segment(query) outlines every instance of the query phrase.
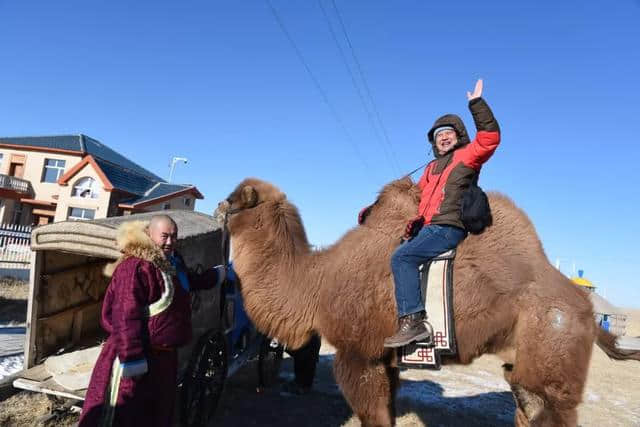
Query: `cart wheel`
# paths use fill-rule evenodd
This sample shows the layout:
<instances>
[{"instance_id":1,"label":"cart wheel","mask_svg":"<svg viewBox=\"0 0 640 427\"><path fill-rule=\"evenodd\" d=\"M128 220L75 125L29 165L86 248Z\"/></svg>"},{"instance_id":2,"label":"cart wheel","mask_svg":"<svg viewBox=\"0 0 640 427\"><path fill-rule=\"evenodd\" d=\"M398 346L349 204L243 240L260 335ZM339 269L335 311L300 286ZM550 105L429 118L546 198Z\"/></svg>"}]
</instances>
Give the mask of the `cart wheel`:
<instances>
[{"instance_id":1,"label":"cart wheel","mask_svg":"<svg viewBox=\"0 0 640 427\"><path fill-rule=\"evenodd\" d=\"M258 360L258 367L259 389L274 385L279 375L284 350L277 340L264 336L262 339Z\"/></svg>"},{"instance_id":2,"label":"cart wheel","mask_svg":"<svg viewBox=\"0 0 640 427\"><path fill-rule=\"evenodd\" d=\"M190 427L206 426L214 414L220 397L222 393L227 372L227 352L225 335L220 331L214 331L202 336L192 354L185 376L181 398L182 402L181 413L182 425Z\"/></svg>"}]
</instances>

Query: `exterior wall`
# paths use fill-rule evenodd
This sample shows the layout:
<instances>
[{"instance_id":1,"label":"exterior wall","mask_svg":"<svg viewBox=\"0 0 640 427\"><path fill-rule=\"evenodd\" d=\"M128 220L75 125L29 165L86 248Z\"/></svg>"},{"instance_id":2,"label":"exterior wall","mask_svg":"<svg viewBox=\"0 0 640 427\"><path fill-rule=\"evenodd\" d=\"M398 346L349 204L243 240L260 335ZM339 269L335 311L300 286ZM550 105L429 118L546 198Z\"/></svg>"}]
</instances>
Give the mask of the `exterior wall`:
<instances>
[{"instance_id":1,"label":"exterior wall","mask_svg":"<svg viewBox=\"0 0 640 427\"><path fill-rule=\"evenodd\" d=\"M105 190L103 186L100 178L90 163L88 163L71 178L66 186L60 186L59 197L54 222L67 220L70 207L89 209L95 210L95 215L94 219L103 218L107 218L111 192ZM71 197L73 188L79 180L86 177L91 177L97 181L100 193L98 198L94 199L89 198Z\"/></svg>"},{"instance_id":2,"label":"exterior wall","mask_svg":"<svg viewBox=\"0 0 640 427\"><path fill-rule=\"evenodd\" d=\"M0 166L0 174L9 174L11 154L23 155L25 159L23 179L30 181L35 194L34 198L38 200L43 200L51 202L56 202L53 196L59 194L60 188L57 183L50 183L42 182L43 172L45 159L65 160L65 171L70 169L82 160L81 155L75 155L55 153L51 153L14 149L0 148L0 152L3 156L2 164Z\"/></svg>"},{"instance_id":3,"label":"exterior wall","mask_svg":"<svg viewBox=\"0 0 640 427\"><path fill-rule=\"evenodd\" d=\"M56 199L59 195L61 187L56 183L42 182L45 159L65 160L65 172L76 165L83 158L79 155L42 152L9 148L0 148L0 152L2 155L2 162L0 165L0 174L9 175L12 155L17 155L24 156L24 167L22 179L29 181L34 192L33 199L56 203ZM33 206L8 199L3 199L4 208L0 219L6 223L30 224L34 220L31 212ZM14 217L15 209L21 205L22 209L22 215L14 222Z\"/></svg>"},{"instance_id":4,"label":"exterior wall","mask_svg":"<svg viewBox=\"0 0 640 427\"><path fill-rule=\"evenodd\" d=\"M168 209L188 210L193 211L195 207L196 200L194 196L187 194L156 204L148 206L141 210L141 212L148 212L165 210L165 205L169 205ZM185 206L184 199L190 199L190 206Z\"/></svg>"},{"instance_id":5,"label":"exterior wall","mask_svg":"<svg viewBox=\"0 0 640 427\"><path fill-rule=\"evenodd\" d=\"M0 165L0 174L9 174L12 155L19 155L24 157L24 169L22 179L30 182L34 192L33 199L57 204L53 220L57 222L67 220L70 207L93 209L95 213L95 218L130 214L131 210L119 208L118 204L123 200L131 199L131 195L116 191L110 192L103 189L101 179L90 163L84 166L69 182L67 186L60 186L57 182L53 183L42 182L45 159L65 160L65 166L61 176L82 161L82 156L78 154L53 153L0 147L2 158ZM23 203L9 199L3 199L0 208L0 222L5 223L14 222L14 214L17 207L22 206L22 214L16 223L23 224L29 224L38 220L38 216L32 214L32 209L46 210L46 207ZM196 199L192 194L186 194L140 209L135 209L134 212L160 211L165 209L195 210ZM100 189L100 196L96 199L87 199L76 197L71 197L72 191L77 181L84 177L91 177L97 181ZM184 205L184 199L190 200L190 206Z\"/></svg>"}]
</instances>

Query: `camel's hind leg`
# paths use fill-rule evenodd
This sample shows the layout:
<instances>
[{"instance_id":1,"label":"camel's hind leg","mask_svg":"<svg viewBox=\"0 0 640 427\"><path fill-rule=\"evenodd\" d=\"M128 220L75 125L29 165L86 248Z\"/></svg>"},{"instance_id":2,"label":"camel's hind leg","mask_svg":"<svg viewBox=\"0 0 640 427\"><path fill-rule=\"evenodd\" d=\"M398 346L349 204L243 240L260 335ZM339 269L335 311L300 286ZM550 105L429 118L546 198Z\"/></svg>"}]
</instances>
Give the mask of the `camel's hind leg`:
<instances>
[{"instance_id":1,"label":"camel's hind leg","mask_svg":"<svg viewBox=\"0 0 640 427\"><path fill-rule=\"evenodd\" d=\"M363 359L351 353L346 353L339 350L336 354L334 365L334 371L336 380L353 411L359 418L363 427L387 427L395 424L395 393L398 383L398 369L391 366L392 354L382 360L369 360Z\"/></svg>"},{"instance_id":2,"label":"camel's hind leg","mask_svg":"<svg viewBox=\"0 0 640 427\"><path fill-rule=\"evenodd\" d=\"M547 307L521 317L517 328L515 360L512 365L505 365L505 376L511 387L517 406L515 421L517 426L562 426L571 427L577 425L577 407L581 401L589 365L593 342L592 333L589 322L577 322L575 317L565 311Z\"/></svg>"},{"instance_id":3,"label":"camel's hind leg","mask_svg":"<svg viewBox=\"0 0 640 427\"><path fill-rule=\"evenodd\" d=\"M577 411L575 408L563 410L551 407L543 398L536 394L527 390L516 384L511 386L514 399L516 403L515 426L520 427L557 426L577 426Z\"/></svg>"}]
</instances>

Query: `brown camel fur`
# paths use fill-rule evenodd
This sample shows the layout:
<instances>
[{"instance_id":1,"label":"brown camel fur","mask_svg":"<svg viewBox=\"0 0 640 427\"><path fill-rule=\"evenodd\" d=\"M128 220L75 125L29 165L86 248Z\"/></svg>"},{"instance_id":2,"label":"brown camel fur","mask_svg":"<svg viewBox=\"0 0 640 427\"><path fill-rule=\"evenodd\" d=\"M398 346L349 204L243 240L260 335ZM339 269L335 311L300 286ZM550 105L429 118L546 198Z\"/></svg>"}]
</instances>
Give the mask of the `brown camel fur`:
<instances>
[{"instance_id":1,"label":"brown camel fur","mask_svg":"<svg viewBox=\"0 0 640 427\"><path fill-rule=\"evenodd\" d=\"M234 254L234 267L242 283L242 291L247 313L260 330L294 348L303 345L316 331L337 349L334 368L336 379L350 405L364 426L389 426L395 423L394 396L399 381L394 352L383 349L383 339L395 333L396 311L390 260L408 219L415 215L420 193L409 179L395 181L384 187L364 224L347 232L340 241L325 250L311 251L298 210L275 185L249 177L218 208L218 215L228 214ZM528 217L507 198L498 194L489 196L494 222L482 235L467 237L459 247L454 267L454 316L459 354L443 362L467 364L484 353L498 354L505 362L505 377L511 386L517 406L515 424L521 426L574 426L577 422L577 406L581 400L593 343L597 342L612 358L638 358L640 353L625 353L616 349L614 337L597 329L589 297L549 264L534 228Z\"/></svg>"}]
</instances>

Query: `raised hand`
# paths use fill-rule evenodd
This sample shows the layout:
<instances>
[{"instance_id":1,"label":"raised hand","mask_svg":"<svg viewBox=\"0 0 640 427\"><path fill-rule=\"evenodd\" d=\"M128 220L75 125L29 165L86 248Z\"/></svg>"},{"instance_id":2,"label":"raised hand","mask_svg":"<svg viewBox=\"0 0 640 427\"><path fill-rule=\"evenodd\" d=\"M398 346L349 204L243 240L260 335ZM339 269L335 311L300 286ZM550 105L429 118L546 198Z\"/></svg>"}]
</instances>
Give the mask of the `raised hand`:
<instances>
[{"instance_id":1,"label":"raised hand","mask_svg":"<svg viewBox=\"0 0 640 427\"><path fill-rule=\"evenodd\" d=\"M473 93L469 92L467 92L467 97L469 101L474 100L472 99L478 98L482 96L483 85L483 81L482 79L478 79L475 86Z\"/></svg>"}]
</instances>

